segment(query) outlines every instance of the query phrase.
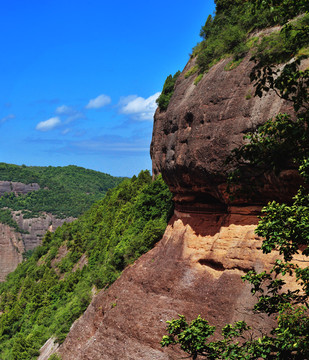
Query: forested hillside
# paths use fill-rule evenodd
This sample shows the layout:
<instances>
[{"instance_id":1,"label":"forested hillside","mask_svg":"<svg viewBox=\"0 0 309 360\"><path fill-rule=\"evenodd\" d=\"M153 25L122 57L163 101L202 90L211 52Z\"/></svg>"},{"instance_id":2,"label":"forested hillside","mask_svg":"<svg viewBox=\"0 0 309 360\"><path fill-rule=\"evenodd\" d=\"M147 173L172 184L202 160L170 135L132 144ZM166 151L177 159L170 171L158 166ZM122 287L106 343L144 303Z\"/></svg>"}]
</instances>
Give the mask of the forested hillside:
<instances>
[{"instance_id":1,"label":"forested hillside","mask_svg":"<svg viewBox=\"0 0 309 360\"><path fill-rule=\"evenodd\" d=\"M40 186L39 190L30 192L23 195L15 195L14 192L5 194L0 199L0 208L7 207L13 210L21 210L24 214L24 218L37 216L43 212L48 212L61 218L70 217L76 217L88 210L91 205L105 195L108 189L114 187L124 179L120 177L116 177L103 173L71 165L64 167L54 167L22 166L0 163L0 181L20 182L25 184L36 183Z\"/></svg>"},{"instance_id":2,"label":"forested hillside","mask_svg":"<svg viewBox=\"0 0 309 360\"><path fill-rule=\"evenodd\" d=\"M162 236L172 212L171 194L160 176L153 182L148 171L143 171L136 177L125 180L114 189L107 192L106 197L98 202L76 221L58 228L53 234L48 232L43 240L43 244L35 250L33 256L19 265L15 272L10 274L6 283L0 285L0 350L0 359L33 359L39 354L39 350L46 340L53 336L61 343L65 338L73 321L79 317L87 307L93 294L99 289L106 288L116 280L126 265L130 264L142 254L148 251Z\"/></svg>"}]
</instances>

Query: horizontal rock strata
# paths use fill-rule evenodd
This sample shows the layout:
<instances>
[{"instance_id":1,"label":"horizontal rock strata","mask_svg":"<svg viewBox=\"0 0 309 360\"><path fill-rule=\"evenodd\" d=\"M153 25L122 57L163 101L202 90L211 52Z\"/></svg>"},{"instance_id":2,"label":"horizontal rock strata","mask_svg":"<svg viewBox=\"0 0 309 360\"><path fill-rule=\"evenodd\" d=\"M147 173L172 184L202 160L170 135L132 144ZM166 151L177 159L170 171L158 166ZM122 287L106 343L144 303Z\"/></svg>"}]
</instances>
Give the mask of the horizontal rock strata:
<instances>
[{"instance_id":1,"label":"horizontal rock strata","mask_svg":"<svg viewBox=\"0 0 309 360\"><path fill-rule=\"evenodd\" d=\"M36 183L24 184L20 182L2 181L0 181L0 196L4 196L4 193L9 193L13 192L16 194L26 194L32 191L40 190L40 186Z\"/></svg>"}]
</instances>

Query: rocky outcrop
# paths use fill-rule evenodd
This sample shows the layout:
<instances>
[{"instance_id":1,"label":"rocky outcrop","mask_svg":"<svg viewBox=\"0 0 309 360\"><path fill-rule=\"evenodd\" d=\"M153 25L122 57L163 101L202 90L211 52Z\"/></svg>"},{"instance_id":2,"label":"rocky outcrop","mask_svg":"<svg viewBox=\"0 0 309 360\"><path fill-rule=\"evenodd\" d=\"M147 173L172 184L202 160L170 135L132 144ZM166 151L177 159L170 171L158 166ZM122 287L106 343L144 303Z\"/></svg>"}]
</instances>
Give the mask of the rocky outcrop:
<instances>
[{"instance_id":1,"label":"rocky outcrop","mask_svg":"<svg viewBox=\"0 0 309 360\"><path fill-rule=\"evenodd\" d=\"M40 190L40 186L36 183L25 184L18 182L4 181L0 181L0 196L3 196L5 192L6 193L14 192L16 195L21 194L26 194L32 191Z\"/></svg>"},{"instance_id":2,"label":"rocky outcrop","mask_svg":"<svg viewBox=\"0 0 309 360\"><path fill-rule=\"evenodd\" d=\"M273 322L271 318L252 314L252 308L256 299L252 296L249 285L241 280L241 276L253 269L259 271L270 266L276 258L276 254L265 255L260 251L261 241L254 232L258 220L256 215L260 208L254 207L231 208L229 214L215 210L209 213L184 213L176 211L167 228L163 238L153 250L143 256L132 266L127 268L119 279L106 291L102 291L95 297L85 313L72 327L70 333L59 351L64 360L115 360L120 358L126 360L180 359L184 355L176 348L161 348L159 342L165 333L166 321L183 314L190 320L200 315L219 327L229 322L246 320L257 333L267 330Z\"/></svg>"},{"instance_id":3,"label":"rocky outcrop","mask_svg":"<svg viewBox=\"0 0 309 360\"><path fill-rule=\"evenodd\" d=\"M40 356L36 359L39 360L48 360L51 355L56 351L59 346L59 344L57 343L55 338L51 338L46 341L46 343L41 347L40 352Z\"/></svg>"},{"instance_id":4,"label":"rocky outcrop","mask_svg":"<svg viewBox=\"0 0 309 360\"><path fill-rule=\"evenodd\" d=\"M65 222L72 222L75 218L71 217L62 219L60 219L49 213L44 213L40 216L35 218L24 218L23 214L19 211L12 212L13 218L21 229L25 232L21 234L24 245L25 251L32 250L39 245L40 245L43 237L48 230L52 232L56 230L56 228L60 226Z\"/></svg>"},{"instance_id":5,"label":"rocky outcrop","mask_svg":"<svg viewBox=\"0 0 309 360\"><path fill-rule=\"evenodd\" d=\"M32 218L24 218L22 211L12 211L12 215L13 219L23 231L22 233L15 232L14 229L0 223L0 282L5 280L6 275L13 271L22 260L22 253L29 250L32 250L36 247L41 244L43 236L44 236L47 230L53 232L56 228L60 226L65 222L70 222L74 220L72 217L60 219L51 214L45 213L38 217ZM26 194L32 191L36 191L40 189L40 186L36 183L25 184L18 182L4 181L0 181L0 196L3 196L4 194L13 192L15 195Z\"/></svg>"},{"instance_id":6,"label":"rocky outcrop","mask_svg":"<svg viewBox=\"0 0 309 360\"><path fill-rule=\"evenodd\" d=\"M285 103L272 91L261 98L254 96L254 89L249 76L254 65L249 54L236 68L230 71L224 70L231 59L225 59L214 65L196 86L194 82L195 75L185 78L184 74L195 65L195 61L191 60L177 80L175 90L166 112L156 110L151 148L151 154L154 174L161 173L171 190L175 195L175 200L181 202L219 202L223 203L227 202L226 188L226 175L234 166L225 162L233 149L244 143L244 135L281 111L291 110L290 105ZM246 198L234 199L234 202L264 204L273 199L284 200L290 199L291 193L295 193L299 183L295 169L287 169L277 176L259 174L259 187Z\"/></svg>"},{"instance_id":7,"label":"rocky outcrop","mask_svg":"<svg viewBox=\"0 0 309 360\"><path fill-rule=\"evenodd\" d=\"M22 260L22 254L24 251L24 245L21 237L19 233L16 233L13 229L6 225L0 223L0 280L1 282L5 280L7 274L13 271Z\"/></svg>"},{"instance_id":8,"label":"rocky outcrop","mask_svg":"<svg viewBox=\"0 0 309 360\"><path fill-rule=\"evenodd\" d=\"M233 164L226 164L226 159L233 149L243 143L243 135L280 111L287 110L288 105L271 92L261 98L253 97L254 89L248 78L253 65L247 56L233 71L224 71L229 59L219 61L195 87L193 75L187 78L183 75L195 65L194 60L190 61L177 81L174 94L166 112L156 111L151 148L154 175L161 173L174 195L175 212L162 239L153 250L141 257L134 265L127 268L119 279L107 290L103 290L96 296L83 316L74 323L66 340L58 350L64 360L105 360L121 359L128 360L180 359L184 354L175 348L161 348L159 342L165 333L166 321L183 314L190 320L200 315L219 328L225 324L244 319L259 334L270 329L275 319L252 313L252 309L256 300L250 292L250 285L241 281L241 276L253 269L260 271L271 267L278 255L273 252L267 256L260 251L261 241L254 233L261 208L270 199L288 201L299 185L299 180L293 167L289 168L277 175L258 174L259 186L255 193L245 194L240 198L231 201L226 194L226 175L233 168ZM290 290L295 286L293 279L289 279ZM304 259L300 257L298 262L306 264Z\"/></svg>"},{"instance_id":9,"label":"rocky outcrop","mask_svg":"<svg viewBox=\"0 0 309 360\"><path fill-rule=\"evenodd\" d=\"M59 219L51 214L45 213L42 216L35 218L24 219L23 214L19 211L12 211L12 217L23 231L21 234L8 226L0 223L0 282L5 281L5 277L16 268L23 258L22 254L28 250L32 250L41 244L43 237L48 230L52 232L54 231L65 222L70 222L74 220L72 217L63 219Z\"/></svg>"}]
</instances>

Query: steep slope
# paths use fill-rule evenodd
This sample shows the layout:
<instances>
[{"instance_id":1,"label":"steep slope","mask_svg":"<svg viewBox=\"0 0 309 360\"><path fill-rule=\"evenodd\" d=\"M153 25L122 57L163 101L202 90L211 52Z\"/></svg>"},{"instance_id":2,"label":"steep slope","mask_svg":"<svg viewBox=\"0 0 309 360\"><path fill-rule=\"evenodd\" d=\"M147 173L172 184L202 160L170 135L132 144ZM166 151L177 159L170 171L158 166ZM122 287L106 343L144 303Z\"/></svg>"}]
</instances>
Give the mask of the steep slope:
<instances>
[{"instance_id":1,"label":"steep slope","mask_svg":"<svg viewBox=\"0 0 309 360\"><path fill-rule=\"evenodd\" d=\"M184 354L176 348L161 349L160 340L165 333L166 321L183 314L189 319L196 318L199 314L211 323L220 326L232 321L246 320L259 335L267 330L273 320L264 316L251 314L255 299L250 292L250 286L243 283L240 277L252 269L260 270L271 265L276 255L265 256L259 250L261 242L254 233L257 219L253 208L237 210L231 215L214 212L210 214L187 214L177 212L171 220L162 239L153 250L144 255L131 267L127 268L119 279L106 291L101 291L93 300L83 316L75 322L59 352L64 360L82 359L101 360L131 359L138 360L162 360L183 358Z\"/></svg>"}]
</instances>

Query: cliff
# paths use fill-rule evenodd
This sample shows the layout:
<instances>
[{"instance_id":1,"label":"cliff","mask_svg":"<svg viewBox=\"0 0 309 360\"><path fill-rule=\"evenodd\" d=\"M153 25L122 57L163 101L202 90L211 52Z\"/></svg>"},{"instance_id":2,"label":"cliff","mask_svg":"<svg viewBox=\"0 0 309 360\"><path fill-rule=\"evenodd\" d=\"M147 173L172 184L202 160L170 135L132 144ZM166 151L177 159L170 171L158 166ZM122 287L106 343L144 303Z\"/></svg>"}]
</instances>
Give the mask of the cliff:
<instances>
[{"instance_id":1,"label":"cliff","mask_svg":"<svg viewBox=\"0 0 309 360\"><path fill-rule=\"evenodd\" d=\"M6 275L15 270L17 266L22 260L22 254L25 250L23 241L20 234L16 232L10 226L6 225L0 223L0 281L5 281Z\"/></svg>"},{"instance_id":2,"label":"cliff","mask_svg":"<svg viewBox=\"0 0 309 360\"><path fill-rule=\"evenodd\" d=\"M23 214L19 211L12 211L13 218L18 225L24 232L20 235L24 244L25 251L32 250L37 246L41 244L42 239L46 232L47 231L55 231L57 227L61 226L65 222L72 222L76 218L69 217L62 219L58 218L52 214L47 213L43 213L41 216L33 218L24 218Z\"/></svg>"},{"instance_id":3,"label":"cliff","mask_svg":"<svg viewBox=\"0 0 309 360\"><path fill-rule=\"evenodd\" d=\"M22 211L11 211L12 215L12 219L16 222L18 226L22 231L21 233L16 231L7 225L0 223L0 282L5 281L6 276L16 268L23 258L22 254L29 250L33 250L36 246L40 245L43 237L47 230L53 231L65 222L70 222L74 220L73 216L64 219L60 219L51 214L45 213L40 216L33 218L24 218ZM0 196L2 196L6 193L14 193L15 195L26 194L40 189L40 186L36 183L24 184L20 182L0 181Z\"/></svg>"},{"instance_id":4,"label":"cliff","mask_svg":"<svg viewBox=\"0 0 309 360\"><path fill-rule=\"evenodd\" d=\"M5 231L1 240L0 259L1 271L0 282L5 280L5 276L14 269L22 259L22 252L32 250L41 243L43 237L47 230L54 231L65 222L70 222L89 209L92 204L103 197L109 189L120 183L124 178L117 178L107 174L75 166L57 167L21 166L10 164L0 163L0 210L2 214L0 221L13 226L9 231L12 235L5 239ZM18 247L12 245L18 242ZM9 208L11 215L7 214ZM18 231L14 233L13 227ZM7 250L4 244L8 244Z\"/></svg>"},{"instance_id":5,"label":"cliff","mask_svg":"<svg viewBox=\"0 0 309 360\"><path fill-rule=\"evenodd\" d=\"M23 259L23 253L33 249L41 244L43 237L48 230L52 232L54 231L65 222L70 222L75 219L71 217L63 219L59 219L51 214L45 213L38 217L25 219L23 215L20 211L12 211L12 217L19 227L23 232L18 232L11 227L0 223L0 282L5 281L6 276L11 272L14 271L17 266Z\"/></svg>"},{"instance_id":6,"label":"cliff","mask_svg":"<svg viewBox=\"0 0 309 360\"><path fill-rule=\"evenodd\" d=\"M119 359L120 354L122 359L176 359L183 355L175 348L161 348L159 342L165 333L166 321L183 314L190 320L200 315L219 327L229 322L244 320L259 334L271 328L274 319L253 313L252 309L256 300L250 292L250 285L242 282L241 277L250 270L260 271L271 267L279 254L264 255L260 250L261 240L254 233L262 205L271 199L286 201L295 193L299 180L293 168L286 169L276 176L261 174L259 178L260 185L255 194L246 194L232 202L226 194L226 176L233 166L224 162L233 149L243 143L243 135L279 112L288 108L272 91L261 98L251 96L255 93L248 77L253 65L248 55L238 67L230 71L224 71L230 59L222 60L210 69L196 87L193 83L193 76L187 78L183 75L194 66L194 60L190 61L178 79L167 111L156 110L151 148L154 174L161 173L174 196L175 212L162 239L153 250L144 255L132 266L127 268L119 279L106 291L102 291L95 297L83 316L73 324L69 334L59 351L64 359ZM294 286L291 279L290 288Z\"/></svg>"},{"instance_id":7,"label":"cliff","mask_svg":"<svg viewBox=\"0 0 309 360\"><path fill-rule=\"evenodd\" d=\"M26 194L32 191L39 190L40 188L39 184L36 183L24 184L20 182L2 181L0 181L0 196L2 196L6 193L10 193L12 192L17 195L18 194Z\"/></svg>"},{"instance_id":8,"label":"cliff","mask_svg":"<svg viewBox=\"0 0 309 360\"><path fill-rule=\"evenodd\" d=\"M249 53L237 68L229 71L225 70L231 59L225 59L214 65L198 84L194 85L194 75L187 77L183 76L195 65L195 60L190 60L183 72L178 78L173 96L166 112L157 109L155 117L151 147L151 154L154 174L161 173L174 195L175 202L180 204L193 203L218 203L225 204L230 202L226 193L226 176L233 168L233 163L225 163L232 150L244 143L244 135L280 112L292 111L291 105L284 102L274 91L270 91L261 98L254 96L255 89L250 81L250 74L254 65ZM283 171L275 177L263 174L259 174L259 187L252 193L248 193L242 198L237 198L232 201L239 203L265 204L270 200L285 200L290 199L292 193L296 192L299 182L293 168Z\"/></svg>"}]
</instances>

